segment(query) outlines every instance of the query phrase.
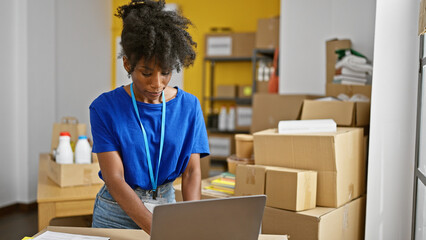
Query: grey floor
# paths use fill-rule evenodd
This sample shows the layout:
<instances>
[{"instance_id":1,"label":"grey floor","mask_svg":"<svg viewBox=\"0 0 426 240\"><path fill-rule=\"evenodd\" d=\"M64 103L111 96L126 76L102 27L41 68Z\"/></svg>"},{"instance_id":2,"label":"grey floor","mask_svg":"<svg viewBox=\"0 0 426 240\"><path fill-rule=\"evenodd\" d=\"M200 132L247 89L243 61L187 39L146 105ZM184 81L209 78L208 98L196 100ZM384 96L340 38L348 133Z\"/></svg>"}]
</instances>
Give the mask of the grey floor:
<instances>
[{"instance_id":1,"label":"grey floor","mask_svg":"<svg viewBox=\"0 0 426 240\"><path fill-rule=\"evenodd\" d=\"M0 240L20 240L26 236L30 237L36 234L38 231L37 209L32 209L24 211L17 210L7 214L0 216ZM91 223L91 215L85 216L62 218L56 218L51 221L50 225L57 226L65 226L86 227L90 227Z\"/></svg>"}]
</instances>

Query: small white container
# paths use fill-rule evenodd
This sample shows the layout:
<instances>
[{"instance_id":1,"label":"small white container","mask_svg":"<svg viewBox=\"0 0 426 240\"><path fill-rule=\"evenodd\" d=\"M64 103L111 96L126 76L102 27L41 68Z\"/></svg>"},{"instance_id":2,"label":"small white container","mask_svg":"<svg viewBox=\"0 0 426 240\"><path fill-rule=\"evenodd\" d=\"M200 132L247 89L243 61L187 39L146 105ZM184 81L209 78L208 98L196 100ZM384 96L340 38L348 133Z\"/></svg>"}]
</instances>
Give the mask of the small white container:
<instances>
[{"instance_id":1,"label":"small white container","mask_svg":"<svg viewBox=\"0 0 426 240\"><path fill-rule=\"evenodd\" d=\"M222 106L220 110L219 115L218 127L219 131L226 131L227 129L227 119L228 117L227 110L226 106Z\"/></svg>"},{"instance_id":2,"label":"small white container","mask_svg":"<svg viewBox=\"0 0 426 240\"><path fill-rule=\"evenodd\" d=\"M227 116L227 130L230 131L234 131L235 129L235 107L230 106L232 107L229 108L229 112Z\"/></svg>"},{"instance_id":3,"label":"small white container","mask_svg":"<svg viewBox=\"0 0 426 240\"><path fill-rule=\"evenodd\" d=\"M91 162L91 147L87 139L87 136L81 135L78 139L75 150L75 163L78 164L90 164Z\"/></svg>"},{"instance_id":4,"label":"small white container","mask_svg":"<svg viewBox=\"0 0 426 240\"><path fill-rule=\"evenodd\" d=\"M61 132L60 134L58 148L57 146L55 157L57 163L60 164L72 164L73 162L73 153L70 142L70 136L69 132Z\"/></svg>"}]
</instances>

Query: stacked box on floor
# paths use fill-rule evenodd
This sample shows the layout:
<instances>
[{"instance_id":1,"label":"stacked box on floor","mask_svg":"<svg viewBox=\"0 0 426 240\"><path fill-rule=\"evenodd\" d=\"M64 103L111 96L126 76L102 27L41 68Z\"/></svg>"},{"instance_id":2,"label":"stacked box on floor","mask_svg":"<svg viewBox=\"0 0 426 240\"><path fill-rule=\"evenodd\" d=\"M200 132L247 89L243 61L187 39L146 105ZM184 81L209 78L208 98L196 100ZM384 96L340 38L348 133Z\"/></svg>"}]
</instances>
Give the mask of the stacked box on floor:
<instances>
[{"instance_id":1,"label":"stacked box on floor","mask_svg":"<svg viewBox=\"0 0 426 240\"><path fill-rule=\"evenodd\" d=\"M288 234L291 240L358 240L363 239L365 208L365 197L362 196L338 208L330 208L318 207L307 211L297 212L268 207L265 208L262 225L262 234Z\"/></svg>"},{"instance_id":2,"label":"stacked box on floor","mask_svg":"<svg viewBox=\"0 0 426 240\"><path fill-rule=\"evenodd\" d=\"M317 206L330 207L336 208L364 194L365 190L365 166L364 149L363 128L337 128L337 132L333 133L324 133L296 134L290 135L278 134L276 128L254 133L254 141L255 165L277 166L298 169L313 170L318 172L317 189Z\"/></svg>"},{"instance_id":3,"label":"stacked box on floor","mask_svg":"<svg viewBox=\"0 0 426 240\"><path fill-rule=\"evenodd\" d=\"M361 127L369 125L370 115L370 102L361 102L339 101L326 101L304 100L303 105L301 116L301 120L324 119L332 119L336 122L337 126L348 127L352 126Z\"/></svg>"},{"instance_id":4,"label":"stacked box on floor","mask_svg":"<svg viewBox=\"0 0 426 240\"><path fill-rule=\"evenodd\" d=\"M258 93L253 95L253 102L252 109L253 107L251 127L250 131L253 133L278 126L279 121L284 120L295 120L300 119L300 115L302 107L303 102L305 99L309 99L318 98L318 96L308 95L286 95L272 94Z\"/></svg>"}]
</instances>

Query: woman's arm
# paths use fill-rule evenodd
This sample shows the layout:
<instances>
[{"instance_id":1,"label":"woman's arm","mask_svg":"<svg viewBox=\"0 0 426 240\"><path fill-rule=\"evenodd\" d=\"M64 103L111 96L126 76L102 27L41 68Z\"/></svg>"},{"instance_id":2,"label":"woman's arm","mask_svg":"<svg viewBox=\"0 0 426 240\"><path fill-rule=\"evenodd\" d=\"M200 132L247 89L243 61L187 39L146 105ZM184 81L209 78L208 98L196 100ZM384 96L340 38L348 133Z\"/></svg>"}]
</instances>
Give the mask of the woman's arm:
<instances>
[{"instance_id":1,"label":"woman's arm","mask_svg":"<svg viewBox=\"0 0 426 240\"><path fill-rule=\"evenodd\" d=\"M117 151L110 152L105 152L97 154L102 175L109 192L118 204L139 227L149 234L150 234L152 221L152 214L145 206L130 186L125 182L124 175L124 170L121 158Z\"/></svg>"},{"instance_id":2,"label":"woman's arm","mask_svg":"<svg viewBox=\"0 0 426 240\"><path fill-rule=\"evenodd\" d=\"M184 201L196 200L200 200L201 198L201 179L200 158L200 154L191 154L188 164L183 174L182 175L182 181L181 185L182 189L182 196Z\"/></svg>"}]
</instances>

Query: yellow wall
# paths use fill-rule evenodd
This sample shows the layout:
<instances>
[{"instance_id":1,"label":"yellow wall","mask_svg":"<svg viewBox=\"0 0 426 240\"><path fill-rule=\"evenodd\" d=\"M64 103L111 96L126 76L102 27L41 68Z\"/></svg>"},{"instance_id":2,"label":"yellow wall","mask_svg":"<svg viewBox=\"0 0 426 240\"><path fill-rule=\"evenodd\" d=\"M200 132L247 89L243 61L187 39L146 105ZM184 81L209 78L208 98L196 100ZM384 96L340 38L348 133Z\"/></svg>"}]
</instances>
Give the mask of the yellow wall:
<instances>
[{"instance_id":1,"label":"yellow wall","mask_svg":"<svg viewBox=\"0 0 426 240\"><path fill-rule=\"evenodd\" d=\"M194 25L189 31L198 45L197 50L197 58L193 66L184 70L184 90L193 94L201 100L202 94L202 71L205 45L204 40L204 35L209 32L211 27L229 27L235 32L255 32L257 28L257 19L271 17L279 15L280 5L280 0L167 0L166 3L176 3L184 16L190 19ZM215 80L216 84L251 84L252 80L251 63L217 63L215 70ZM113 55L115 58L115 38L121 34L121 20L114 16L112 26L112 49ZM117 7L130 1L127 0L113 0L113 9L115 14ZM115 76L115 59L113 59L112 74L112 86L114 86ZM208 71L208 64L206 68Z\"/></svg>"}]
</instances>

